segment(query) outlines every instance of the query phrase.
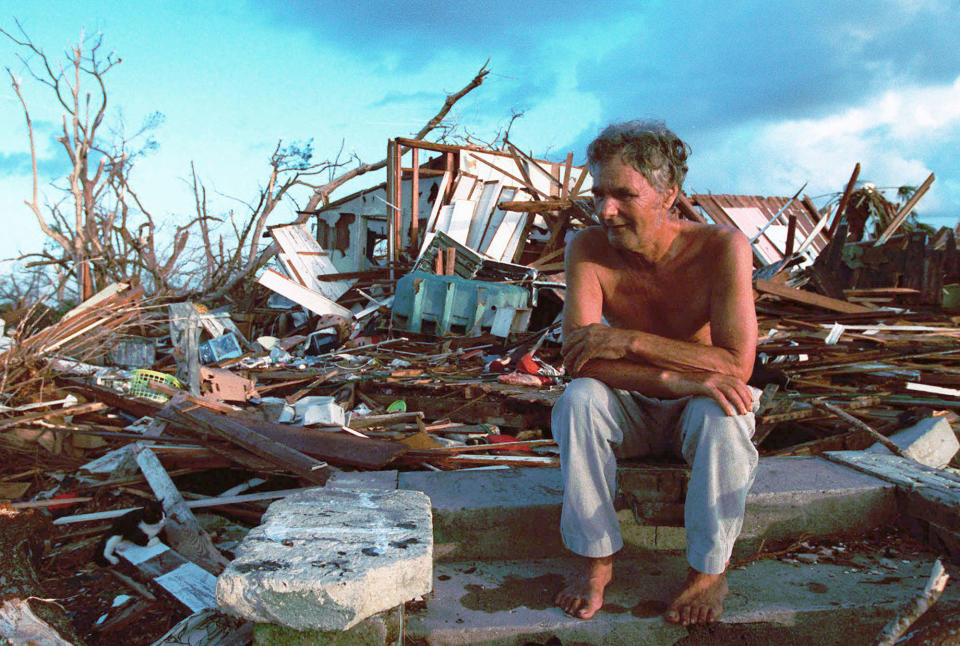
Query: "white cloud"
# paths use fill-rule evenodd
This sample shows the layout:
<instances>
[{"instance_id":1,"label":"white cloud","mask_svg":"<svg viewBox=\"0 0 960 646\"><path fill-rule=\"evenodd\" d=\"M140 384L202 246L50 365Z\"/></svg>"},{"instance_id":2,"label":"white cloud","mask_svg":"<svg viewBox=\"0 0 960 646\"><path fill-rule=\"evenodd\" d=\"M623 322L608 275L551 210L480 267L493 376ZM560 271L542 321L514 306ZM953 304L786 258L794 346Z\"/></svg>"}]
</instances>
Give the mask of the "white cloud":
<instances>
[{"instance_id":1,"label":"white cloud","mask_svg":"<svg viewBox=\"0 0 960 646\"><path fill-rule=\"evenodd\" d=\"M949 179L959 174L960 161L936 155L952 142L960 143L960 80L959 76L952 84L891 90L838 113L815 119L793 119L760 126L739 126L721 134L701 148L691 171L691 186L698 190L776 194L791 194L805 181L809 182L806 194L818 195L842 190L856 163L861 162L860 181L871 181L880 186L919 185L932 171L940 175L918 208L920 212L943 216L960 200L960 186Z\"/></svg>"}]
</instances>

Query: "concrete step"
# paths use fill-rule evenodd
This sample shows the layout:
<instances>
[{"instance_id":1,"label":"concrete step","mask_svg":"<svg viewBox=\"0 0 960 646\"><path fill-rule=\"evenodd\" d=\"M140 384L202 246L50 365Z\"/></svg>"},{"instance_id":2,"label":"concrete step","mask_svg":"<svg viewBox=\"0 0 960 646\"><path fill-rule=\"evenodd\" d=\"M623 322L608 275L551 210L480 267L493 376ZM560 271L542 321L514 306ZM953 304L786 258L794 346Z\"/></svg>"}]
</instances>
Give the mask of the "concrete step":
<instances>
[{"instance_id":1,"label":"concrete step","mask_svg":"<svg viewBox=\"0 0 960 646\"><path fill-rule=\"evenodd\" d=\"M394 484L386 473L358 474L383 486L424 491L432 500L436 560L502 559L559 557L565 553L558 533L562 490L559 468L527 468L523 469L398 473ZM895 485L817 457L761 458L754 485L748 495L745 522L735 555L755 551L761 540L773 541L791 539L806 533L816 537L838 533L854 534L895 522L897 515ZM626 508L619 513L626 545L645 549L682 550L686 546L683 528L636 522L633 512ZM626 487L641 495L645 477L632 477L624 470L620 479ZM357 481L344 482L344 486L357 486Z\"/></svg>"},{"instance_id":2,"label":"concrete step","mask_svg":"<svg viewBox=\"0 0 960 646\"><path fill-rule=\"evenodd\" d=\"M629 555L617 562L615 579L608 588L603 609L589 621L570 618L552 604L553 596L577 564L570 558L499 561L436 562L433 592L426 597L426 609L406 614L407 643L431 646L520 646L530 641L541 645L554 636L565 646L634 644L659 645L789 644L844 645L868 644L899 608L923 589L934 558L924 555L903 559L883 559L866 555L857 565L800 564L769 560L757 561L727 573L731 592L719 624L686 628L667 623L660 616L687 575L684 557L650 553ZM960 593L950 585L935 608L948 614L960 607Z\"/></svg>"}]
</instances>

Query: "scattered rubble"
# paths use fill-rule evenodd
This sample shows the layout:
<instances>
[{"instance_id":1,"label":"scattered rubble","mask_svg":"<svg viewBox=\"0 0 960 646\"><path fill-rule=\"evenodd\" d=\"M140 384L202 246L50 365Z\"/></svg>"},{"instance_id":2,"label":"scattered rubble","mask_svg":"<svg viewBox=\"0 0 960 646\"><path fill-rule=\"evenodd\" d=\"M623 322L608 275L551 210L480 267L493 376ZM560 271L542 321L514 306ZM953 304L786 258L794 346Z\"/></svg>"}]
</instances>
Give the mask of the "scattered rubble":
<instances>
[{"instance_id":1,"label":"scattered rubble","mask_svg":"<svg viewBox=\"0 0 960 646\"><path fill-rule=\"evenodd\" d=\"M511 145L500 151L397 138L389 143L387 182L311 211L315 233L297 223L267 229L281 252L252 285L254 307L244 312L192 303L154 303L139 285L117 282L50 324L27 313L0 346L0 497L8 516L52 515L45 554L73 568L68 609L91 580L127 592L166 574L142 565L155 558L169 568L177 558L155 554L117 570L121 581L104 576L86 562L104 521L157 496L178 519L168 537L177 557L196 568L192 583L219 573L235 554L238 532L204 529L214 519L228 518L241 536L260 521L266 503L354 470L428 470L559 465L549 430L550 408L564 387L559 331L564 292L563 249L570 232L593 223L589 175L583 167L535 159ZM960 402L960 270L954 230L924 231L907 218L933 177L899 209L854 186L855 172L836 209L819 210L800 192L792 198L701 194L680 197L679 217L737 227L751 239L755 253L755 291L760 330L753 384L764 389L754 441L764 456L819 455L875 448L861 455L922 462L954 487ZM70 613L87 643L115 643L110 633L155 615L158 624L130 644L148 643L169 629L187 631L210 623L211 630L250 637L240 626L202 613L210 604L187 601L173 586L179 604L140 588L133 604L96 599L103 622L91 624L88 611ZM939 515L938 534L949 556L960 553L960 517ZM795 554L800 563L827 558L825 548ZM178 611L154 613L150 604L168 604ZM865 223L875 213L878 224L871 239Z\"/></svg>"}]
</instances>

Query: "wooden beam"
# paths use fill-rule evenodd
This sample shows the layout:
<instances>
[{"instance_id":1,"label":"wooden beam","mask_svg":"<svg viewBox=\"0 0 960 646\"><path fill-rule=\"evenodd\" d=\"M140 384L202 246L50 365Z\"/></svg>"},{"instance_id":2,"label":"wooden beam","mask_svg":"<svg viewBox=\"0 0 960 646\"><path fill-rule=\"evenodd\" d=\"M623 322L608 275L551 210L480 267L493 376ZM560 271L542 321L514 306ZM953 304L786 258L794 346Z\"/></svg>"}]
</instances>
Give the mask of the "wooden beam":
<instances>
[{"instance_id":1,"label":"wooden beam","mask_svg":"<svg viewBox=\"0 0 960 646\"><path fill-rule=\"evenodd\" d=\"M185 501L186 506L191 509L225 506L239 503L256 502L283 498L289 495L312 488L312 487L244 494L229 496L217 496L195 500ZM116 518L138 508L136 507L127 508L67 516L62 516L53 521L53 525L63 525L84 522L91 522Z\"/></svg>"},{"instance_id":2,"label":"wooden beam","mask_svg":"<svg viewBox=\"0 0 960 646\"><path fill-rule=\"evenodd\" d=\"M413 170L411 185L411 202L410 255L415 256L419 246L419 184L419 164L418 149L414 147L411 151L412 159L411 163Z\"/></svg>"},{"instance_id":3,"label":"wooden beam","mask_svg":"<svg viewBox=\"0 0 960 646\"><path fill-rule=\"evenodd\" d=\"M352 312L321 294L289 279L268 267L256 281L271 290L276 292L306 308L320 315L335 314L348 319L352 319ZM195 394L199 395L199 390Z\"/></svg>"},{"instance_id":4,"label":"wooden beam","mask_svg":"<svg viewBox=\"0 0 960 646\"><path fill-rule=\"evenodd\" d=\"M528 213L541 213L547 211L557 211L562 209L571 207L573 204L570 199L549 199L551 200L529 201L506 201L500 202L497 206L504 211L508 211Z\"/></svg>"},{"instance_id":5,"label":"wooden beam","mask_svg":"<svg viewBox=\"0 0 960 646\"><path fill-rule=\"evenodd\" d=\"M569 193L569 182L571 174L573 158L573 152L568 152L563 169L563 176L560 197L565 199Z\"/></svg>"},{"instance_id":6,"label":"wooden beam","mask_svg":"<svg viewBox=\"0 0 960 646\"><path fill-rule=\"evenodd\" d=\"M813 306L832 311L844 313L864 313L877 311L874 309L795 288L774 281L758 279L754 283L755 289L762 293L773 295L785 300Z\"/></svg>"},{"instance_id":7,"label":"wooden beam","mask_svg":"<svg viewBox=\"0 0 960 646\"><path fill-rule=\"evenodd\" d=\"M391 186L391 192L390 197L394 239L394 254L391 260L397 262L400 256L400 251L403 247L402 212L402 193L401 162L402 152L398 144L394 141L392 148L391 166L392 170L391 176L393 180Z\"/></svg>"},{"instance_id":8,"label":"wooden beam","mask_svg":"<svg viewBox=\"0 0 960 646\"><path fill-rule=\"evenodd\" d=\"M879 246L885 243L893 235L926 192L935 179L934 173L931 173L927 179L918 188L907 202L896 215L890 224L876 241L874 246Z\"/></svg>"},{"instance_id":9,"label":"wooden beam","mask_svg":"<svg viewBox=\"0 0 960 646\"><path fill-rule=\"evenodd\" d=\"M101 402L94 402L70 407L35 412L4 420L0 424L0 430L4 430L11 427L36 420L59 416L81 415L107 409L108 405Z\"/></svg>"},{"instance_id":10,"label":"wooden beam","mask_svg":"<svg viewBox=\"0 0 960 646\"><path fill-rule=\"evenodd\" d=\"M791 212L788 216L788 226L784 253L784 257L790 256L793 252L795 236L797 225L797 215Z\"/></svg>"},{"instance_id":11,"label":"wooden beam","mask_svg":"<svg viewBox=\"0 0 960 646\"><path fill-rule=\"evenodd\" d=\"M850 197L852 193L860 172L861 167L859 162L857 162L840 200L832 222L831 222L828 233L828 237L832 238L843 215Z\"/></svg>"},{"instance_id":12,"label":"wooden beam","mask_svg":"<svg viewBox=\"0 0 960 646\"><path fill-rule=\"evenodd\" d=\"M237 420L203 409L189 409L189 404L185 403L176 407L173 414L161 412L164 418L180 426L186 426L228 441L241 447L261 458L317 484L324 484L328 476L326 463L315 459L297 450L276 442Z\"/></svg>"},{"instance_id":13,"label":"wooden beam","mask_svg":"<svg viewBox=\"0 0 960 646\"><path fill-rule=\"evenodd\" d=\"M705 217L697 211L693 204L690 200L684 193L680 192L676 201L676 205L681 215L687 219L696 222L703 223L707 222Z\"/></svg>"},{"instance_id":14,"label":"wooden beam","mask_svg":"<svg viewBox=\"0 0 960 646\"><path fill-rule=\"evenodd\" d=\"M179 491L153 452L144 443L135 443L130 448L147 481L157 498L162 503L166 517L165 530L167 539L179 553L214 575L218 575L230 562L216 549L210 537L199 525L198 521L188 507Z\"/></svg>"}]
</instances>

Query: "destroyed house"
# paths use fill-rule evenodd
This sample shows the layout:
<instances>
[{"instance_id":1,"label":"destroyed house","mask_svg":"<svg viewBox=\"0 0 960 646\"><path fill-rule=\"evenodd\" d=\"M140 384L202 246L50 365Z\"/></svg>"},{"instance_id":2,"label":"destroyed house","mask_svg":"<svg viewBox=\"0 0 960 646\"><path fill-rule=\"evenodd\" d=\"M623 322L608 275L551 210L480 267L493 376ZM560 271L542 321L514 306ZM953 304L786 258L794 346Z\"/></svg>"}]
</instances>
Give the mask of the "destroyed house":
<instances>
[{"instance_id":1,"label":"destroyed house","mask_svg":"<svg viewBox=\"0 0 960 646\"><path fill-rule=\"evenodd\" d=\"M429 243L430 234L442 232L458 243L494 261L516 263L523 261L528 239L534 248L562 244L556 224L536 208L524 209L516 204L531 201L549 203L556 212L558 200L582 194L591 186L586 168L574 166L570 155L565 164L536 159L513 147L506 152L399 138L389 142L387 181L331 203L315 212L315 229L319 245L329 251L331 262L341 272L357 272L398 262L402 256L416 259ZM436 155L422 163L423 156Z\"/></svg>"}]
</instances>

